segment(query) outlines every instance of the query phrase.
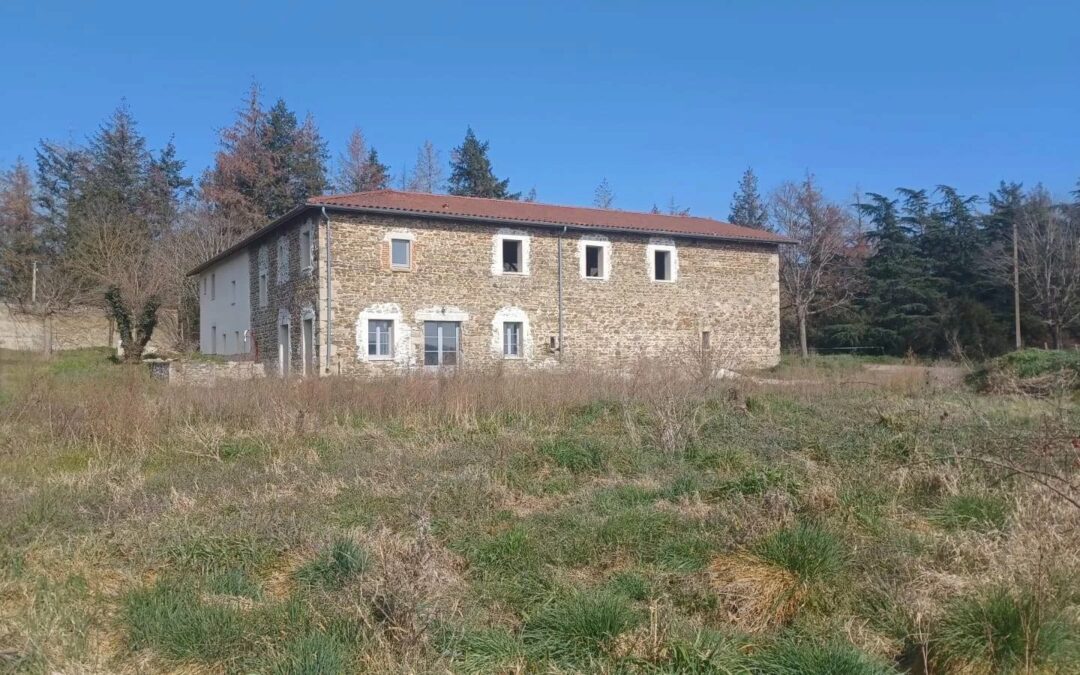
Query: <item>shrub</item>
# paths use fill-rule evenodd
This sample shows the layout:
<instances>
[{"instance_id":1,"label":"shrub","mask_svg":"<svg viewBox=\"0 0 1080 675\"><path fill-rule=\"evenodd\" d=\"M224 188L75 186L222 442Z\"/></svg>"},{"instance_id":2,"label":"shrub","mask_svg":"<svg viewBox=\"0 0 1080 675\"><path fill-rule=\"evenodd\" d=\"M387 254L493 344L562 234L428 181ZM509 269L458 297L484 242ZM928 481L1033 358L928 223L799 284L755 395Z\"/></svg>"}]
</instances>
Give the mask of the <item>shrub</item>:
<instances>
[{"instance_id":1,"label":"shrub","mask_svg":"<svg viewBox=\"0 0 1080 675\"><path fill-rule=\"evenodd\" d=\"M366 552L349 539L339 539L330 548L325 550L314 560L297 570L296 579L307 586L319 586L330 589L339 588L352 578L366 571L370 565Z\"/></svg>"},{"instance_id":2,"label":"shrub","mask_svg":"<svg viewBox=\"0 0 1080 675\"><path fill-rule=\"evenodd\" d=\"M1008 514L1007 506L1003 500L995 496L968 494L948 498L930 516L931 520L948 529L969 529L984 532L1004 529Z\"/></svg>"},{"instance_id":3,"label":"shrub","mask_svg":"<svg viewBox=\"0 0 1080 675\"><path fill-rule=\"evenodd\" d=\"M578 592L568 597L560 598L541 608L526 621L522 634L527 649L531 652L558 661L582 661L604 654L618 636L637 625L640 618L623 598L604 592Z\"/></svg>"},{"instance_id":4,"label":"shrub","mask_svg":"<svg viewBox=\"0 0 1080 675\"><path fill-rule=\"evenodd\" d=\"M1075 633L1067 620L1030 591L1013 591L999 586L980 594L959 599L949 605L936 633L931 639L931 658L948 671L959 670L1006 672L1017 670L1030 671L1032 667L1058 663L1075 655L1070 653L1075 644ZM1078 661L1071 665L1080 666Z\"/></svg>"},{"instance_id":5,"label":"shrub","mask_svg":"<svg viewBox=\"0 0 1080 675\"><path fill-rule=\"evenodd\" d=\"M968 382L982 391L1018 391L1035 394L1043 394L1063 386L1080 387L1080 351L1025 349L1001 356L986 363L970 374Z\"/></svg>"}]
</instances>

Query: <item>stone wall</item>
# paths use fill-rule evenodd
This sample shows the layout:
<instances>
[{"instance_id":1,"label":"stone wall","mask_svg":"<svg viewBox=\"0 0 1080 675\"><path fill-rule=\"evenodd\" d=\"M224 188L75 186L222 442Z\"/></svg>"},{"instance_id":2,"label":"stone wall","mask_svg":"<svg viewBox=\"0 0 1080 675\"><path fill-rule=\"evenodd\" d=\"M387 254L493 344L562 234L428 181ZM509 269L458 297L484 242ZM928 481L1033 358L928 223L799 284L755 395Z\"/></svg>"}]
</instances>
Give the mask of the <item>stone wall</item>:
<instances>
[{"instance_id":1,"label":"stone wall","mask_svg":"<svg viewBox=\"0 0 1080 675\"><path fill-rule=\"evenodd\" d=\"M249 258L251 323L251 333L255 341L251 351L258 351L258 360L267 365L267 372L278 372L279 325L288 322L290 339L288 349L291 373L298 374L304 373L304 358L302 346L302 322L305 317L313 317L313 352L310 360L317 372L323 360L320 349L322 332L318 321L320 302L319 280L323 269L318 218L314 216L307 216L291 221L248 247ZM300 250L300 230L310 226L312 235L312 269L302 269ZM279 241L283 236L286 243L285 269L287 280L279 283ZM268 273L266 305L260 303L260 274L264 269Z\"/></svg>"},{"instance_id":2,"label":"stone wall","mask_svg":"<svg viewBox=\"0 0 1080 675\"><path fill-rule=\"evenodd\" d=\"M264 364L247 361L233 361L213 362L207 361L155 360L147 362L153 377L166 381L172 384L211 386L220 381L253 379L265 376Z\"/></svg>"},{"instance_id":3,"label":"stone wall","mask_svg":"<svg viewBox=\"0 0 1080 675\"><path fill-rule=\"evenodd\" d=\"M463 363L472 366L556 365L552 341L558 334L558 231L545 228L503 228L472 223L392 216L333 214L333 219L333 371L340 372L371 372L416 367L423 362L422 332L424 320L461 320ZM765 367L777 363L780 357L778 259L775 246L614 234L570 232L563 237L564 361L570 364L626 369L642 359L664 359L687 365L698 358L704 332L714 362L727 367ZM497 236L501 234L528 236L528 275L496 275ZM363 330L367 318L395 318L395 354L392 360L367 360ZM605 242L610 272L605 280L583 278L581 239ZM678 277L672 282L653 281L650 271L650 246L675 245ZM407 271L392 270L387 263L386 240L393 231L413 238L413 266ZM501 352L501 319L524 322L525 346L523 359L504 359ZM319 291L315 286L299 286L287 302L293 309Z\"/></svg>"},{"instance_id":4,"label":"stone wall","mask_svg":"<svg viewBox=\"0 0 1080 675\"><path fill-rule=\"evenodd\" d=\"M16 307L0 301L0 348L24 351L58 351L96 347L118 348L119 336L101 309L92 307L77 307L43 316L22 312ZM175 310L161 309L159 313L159 321L146 352L150 353L167 351L178 343L178 324Z\"/></svg>"}]
</instances>

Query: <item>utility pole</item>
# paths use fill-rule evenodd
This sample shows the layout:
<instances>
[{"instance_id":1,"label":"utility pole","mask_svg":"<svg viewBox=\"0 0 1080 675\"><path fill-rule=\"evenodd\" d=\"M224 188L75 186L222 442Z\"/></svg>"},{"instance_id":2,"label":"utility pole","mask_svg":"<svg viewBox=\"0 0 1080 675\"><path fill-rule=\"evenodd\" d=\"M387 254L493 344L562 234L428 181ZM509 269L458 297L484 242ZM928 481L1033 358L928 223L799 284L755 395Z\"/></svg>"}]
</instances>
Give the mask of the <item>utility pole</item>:
<instances>
[{"instance_id":1,"label":"utility pole","mask_svg":"<svg viewBox=\"0 0 1080 675\"><path fill-rule=\"evenodd\" d=\"M1015 345L1017 350L1022 349L1021 323L1020 314L1019 262L1018 247L1018 225L1017 220L1014 216L1013 223L1013 273L1014 295L1014 317Z\"/></svg>"},{"instance_id":2,"label":"utility pole","mask_svg":"<svg viewBox=\"0 0 1080 675\"><path fill-rule=\"evenodd\" d=\"M31 307L36 307L37 285L38 263L36 260L32 262L32 280L31 303Z\"/></svg>"}]
</instances>

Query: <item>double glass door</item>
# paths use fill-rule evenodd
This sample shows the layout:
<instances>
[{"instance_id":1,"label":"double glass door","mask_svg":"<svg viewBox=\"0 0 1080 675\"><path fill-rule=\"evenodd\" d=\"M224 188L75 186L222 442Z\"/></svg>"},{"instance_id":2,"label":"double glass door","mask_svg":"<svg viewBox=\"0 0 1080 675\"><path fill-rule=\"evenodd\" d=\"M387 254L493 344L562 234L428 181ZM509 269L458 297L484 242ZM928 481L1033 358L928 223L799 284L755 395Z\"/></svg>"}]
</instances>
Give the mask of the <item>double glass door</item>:
<instances>
[{"instance_id":1,"label":"double glass door","mask_svg":"<svg viewBox=\"0 0 1080 675\"><path fill-rule=\"evenodd\" d=\"M424 366L457 366L460 359L460 344L461 326L460 322L438 321L426 321L424 325Z\"/></svg>"}]
</instances>

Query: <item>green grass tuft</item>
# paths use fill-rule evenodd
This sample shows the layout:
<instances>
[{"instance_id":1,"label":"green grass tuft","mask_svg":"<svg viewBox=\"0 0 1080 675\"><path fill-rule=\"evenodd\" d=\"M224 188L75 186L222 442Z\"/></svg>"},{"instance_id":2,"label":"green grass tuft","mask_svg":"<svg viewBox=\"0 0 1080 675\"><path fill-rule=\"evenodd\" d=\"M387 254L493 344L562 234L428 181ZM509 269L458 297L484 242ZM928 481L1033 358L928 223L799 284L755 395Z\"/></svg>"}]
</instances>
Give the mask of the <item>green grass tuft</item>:
<instances>
[{"instance_id":1,"label":"green grass tuft","mask_svg":"<svg viewBox=\"0 0 1080 675\"><path fill-rule=\"evenodd\" d=\"M540 451L559 467L565 468L575 473L579 473L600 470L604 464L604 454L602 445L595 440L570 437L560 437L540 445Z\"/></svg>"},{"instance_id":2,"label":"green grass tuft","mask_svg":"<svg viewBox=\"0 0 1080 675\"><path fill-rule=\"evenodd\" d=\"M984 532L1004 530L1008 516L1008 508L1004 500L996 496L988 495L966 494L948 498L931 514L930 519L942 527L955 530L966 529Z\"/></svg>"},{"instance_id":3,"label":"green grass tuft","mask_svg":"<svg viewBox=\"0 0 1080 675\"><path fill-rule=\"evenodd\" d=\"M138 590L127 595L124 610L124 617L132 647L136 649L152 647L164 656L176 660L195 660L207 662L229 658L237 652L245 639L245 620L241 613L230 607L201 603L194 589L173 581L159 583L148 589Z\"/></svg>"},{"instance_id":4,"label":"green grass tuft","mask_svg":"<svg viewBox=\"0 0 1080 675\"><path fill-rule=\"evenodd\" d=\"M800 524L776 532L759 542L752 551L761 558L793 573L805 584L826 583L836 578L844 568L846 555L843 543L832 533L812 525Z\"/></svg>"},{"instance_id":5,"label":"green grass tuft","mask_svg":"<svg viewBox=\"0 0 1080 675\"><path fill-rule=\"evenodd\" d=\"M321 631L314 631L293 639L284 645L284 653L273 662L267 672L277 675L326 675L334 673L346 673L353 669L349 667L350 655L348 647L335 635Z\"/></svg>"},{"instance_id":6,"label":"green grass tuft","mask_svg":"<svg viewBox=\"0 0 1080 675\"><path fill-rule=\"evenodd\" d=\"M350 539L338 539L331 546L320 553L318 557L296 571L296 579L304 585L329 589L339 588L350 580L366 571L369 567L369 559L366 552Z\"/></svg>"},{"instance_id":7,"label":"green grass tuft","mask_svg":"<svg viewBox=\"0 0 1080 675\"><path fill-rule=\"evenodd\" d=\"M981 594L958 599L949 605L937 631L931 640L931 658L946 670L987 669L997 672L1029 671L1036 666L1061 665L1069 659L1073 667L1080 669L1080 660L1075 652L1076 642L1075 628L1052 607L1030 592L994 588Z\"/></svg>"},{"instance_id":8,"label":"green grass tuft","mask_svg":"<svg viewBox=\"0 0 1080 675\"><path fill-rule=\"evenodd\" d=\"M542 607L527 619L522 634L527 650L531 653L560 662L583 662L603 655L618 636L637 625L641 618L623 598L604 592L578 592L567 597L559 598Z\"/></svg>"},{"instance_id":9,"label":"green grass tuft","mask_svg":"<svg viewBox=\"0 0 1080 675\"><path fill-rule=\"evenodd\" d=\"M890 665L857 649L849 644L840 642L823 643L799 641L793 638L782 638L749 658L745 672L757 675L884 675L896 672Z\"/></svg>"}]
</instances>

